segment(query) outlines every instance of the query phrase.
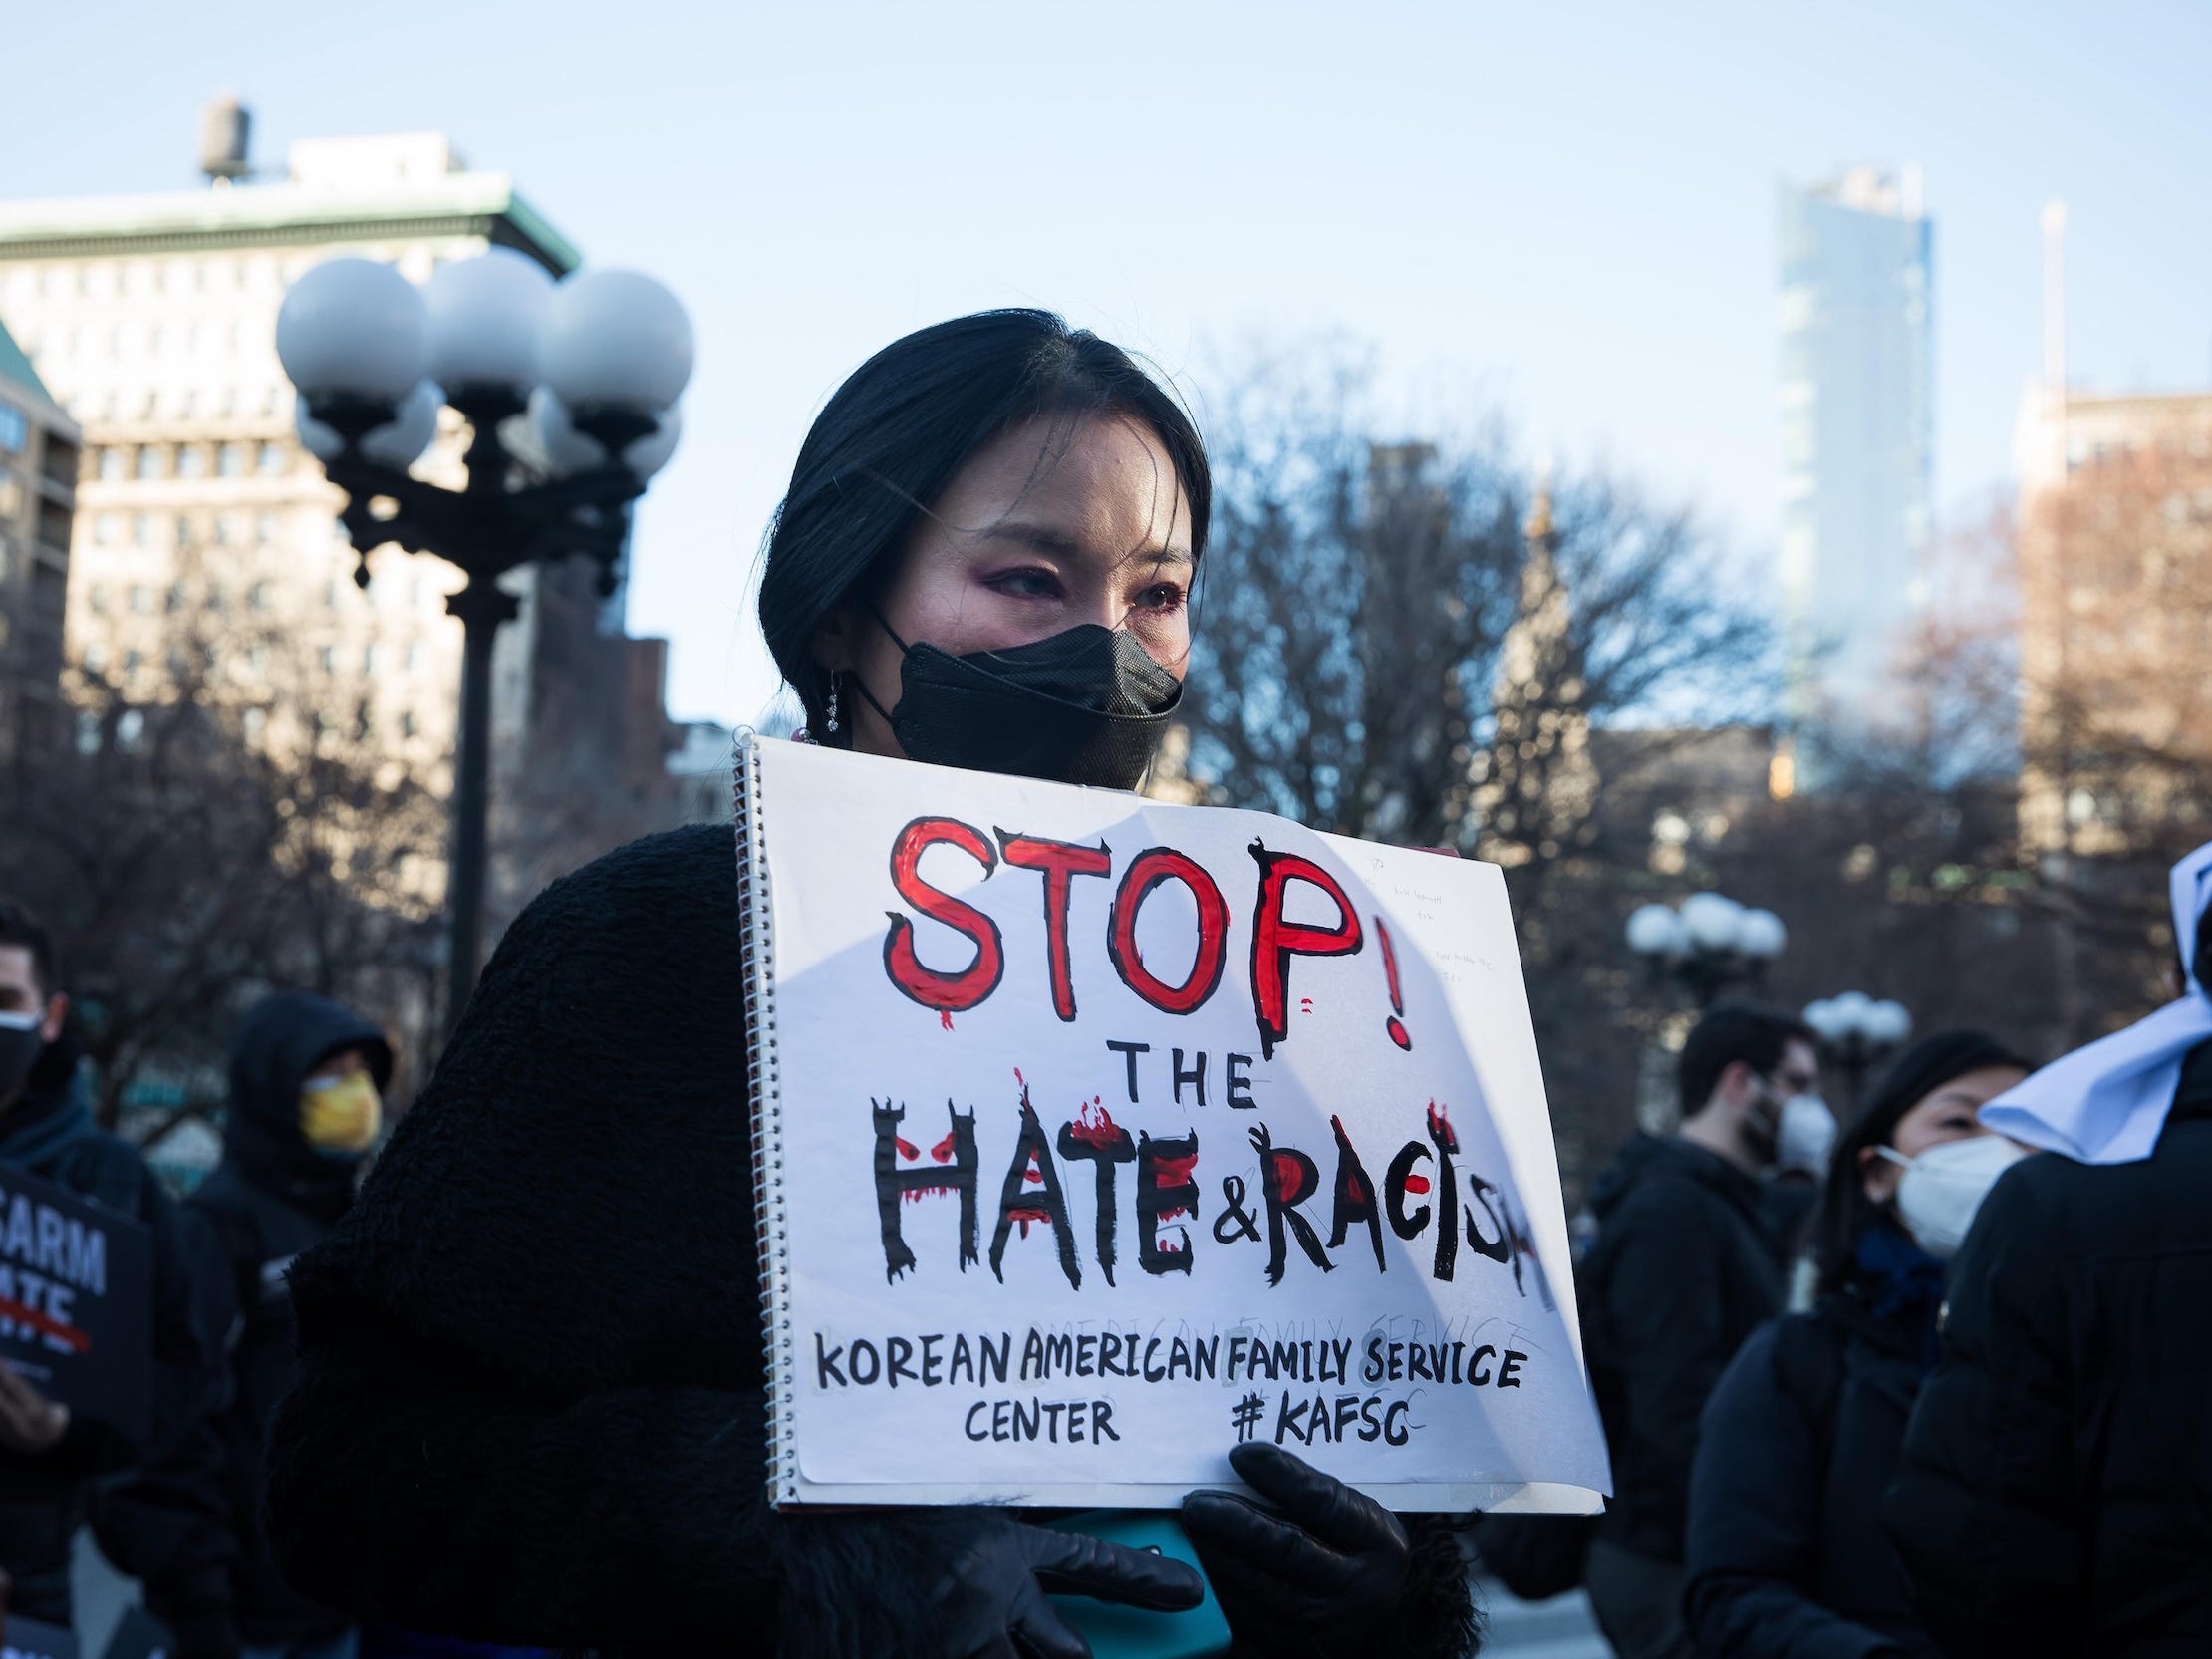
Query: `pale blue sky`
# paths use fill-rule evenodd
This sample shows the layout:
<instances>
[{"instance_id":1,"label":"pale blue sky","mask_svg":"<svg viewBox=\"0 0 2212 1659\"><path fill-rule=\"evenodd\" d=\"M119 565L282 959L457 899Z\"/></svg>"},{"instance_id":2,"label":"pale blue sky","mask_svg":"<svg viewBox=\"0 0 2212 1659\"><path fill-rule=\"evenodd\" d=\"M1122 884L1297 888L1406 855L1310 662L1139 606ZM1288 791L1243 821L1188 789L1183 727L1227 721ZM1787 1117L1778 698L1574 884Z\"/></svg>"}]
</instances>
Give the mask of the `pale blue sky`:
<instances>
[{"instance_id":1,"label":"pale blue sky","mask_svg":"<svg viewBox=\"0 0 2212 1659\"><path fill-rule=\"evenodd\" d=\"M276 163L294 136L442 128L475 165L503 169L593 259L656 271L687 300L701 340L683 449L642 509L631 625L675 640L671 702L683 714L749 717L774 687L745 604L756 544L812 412L852 365L906 329L986 304L1048 304L1182 374L1204 420L1209 350L1256 334L1338 333L1374 344L1390 383L1444 414L1453 396L1496 402L1519 422L1528 448L1616 466L1662 499L1692 503L1754 561L1775 532L1774 184L1860 160L1919 160L1935 222L1939 502L1956 503L2005 476L2017 397L2040 356L2040 203L2069 199L2071 364L2075 380L2120 388L2212 382L2212 7L2204 4L1490 4L949 0L775 5L486 0L192 6L84 0L13 15L0 196L118 192L191 185L195 106L222 87L254 106L258 156Z\"/></svg>"}]
</instances>

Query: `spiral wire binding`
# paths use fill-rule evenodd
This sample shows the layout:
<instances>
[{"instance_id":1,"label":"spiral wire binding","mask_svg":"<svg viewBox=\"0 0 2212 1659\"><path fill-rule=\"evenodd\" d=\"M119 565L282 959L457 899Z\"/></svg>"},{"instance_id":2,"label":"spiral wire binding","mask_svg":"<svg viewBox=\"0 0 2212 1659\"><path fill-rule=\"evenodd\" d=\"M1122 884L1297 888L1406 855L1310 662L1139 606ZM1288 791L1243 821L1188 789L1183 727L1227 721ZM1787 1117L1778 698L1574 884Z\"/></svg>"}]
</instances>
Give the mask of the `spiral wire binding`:
<instances>
[{"instance_id":1,"label":"spiral wire binding","mask_svg":"<svg viewBox=\"0 0 2212 1659\"><path fill-rule=\"evenodd\" d=\"M773 1014L773 918L759 797L759 736L751 727L736 732L733 747L733 800L740 926L739 968L743 975L748 1087L750 1099L757 1251L760 1271L763 1345L767 1352L768 1455L767 1474L771 1502L779 1506L798 1502L794 1414L785 1393L796 1374L795 1338L791 1327L779 1070Z\"/></svg>"}]
</instances>

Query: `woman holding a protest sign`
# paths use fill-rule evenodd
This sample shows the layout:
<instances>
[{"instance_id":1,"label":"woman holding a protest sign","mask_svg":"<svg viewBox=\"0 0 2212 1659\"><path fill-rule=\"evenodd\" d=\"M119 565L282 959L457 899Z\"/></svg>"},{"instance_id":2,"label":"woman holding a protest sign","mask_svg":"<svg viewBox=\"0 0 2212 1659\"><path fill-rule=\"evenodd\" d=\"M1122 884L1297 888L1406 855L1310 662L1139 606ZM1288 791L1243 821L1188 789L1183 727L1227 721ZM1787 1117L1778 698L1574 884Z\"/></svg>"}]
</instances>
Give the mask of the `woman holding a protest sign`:
<instances>
[{"instance_id":1,"label":"woman holding a protest sign","mask_svg":"<svg viewBox=\"0 0 2212 1659\"><path fill-rule=\"evenodd\" d=\"M1982 1127L1978 1109L2027 1076L2027 1064L1988 1036L1963 1031L1932 1035L1898 1058L1831 1156L1818 1226L1819 1298L1810 1311L1785 1315L1755 1330L1721 1379L1706 1408L1692 1479L1686 1543L1685 1618L1702 1651L1750 1658L1815 1652L1938 1655L1914 1613L1903 1569L1881 1525L1881 1501L1898 1468L1911 1407L1937 1357L1937 1324L1947 1266L1981 1198L2023 1149Z\"/></svg>"},{"instance_id":2,"label":"woman holding a protest sign","mask_svg":"<svg viewBox=\"0 0 2212 1659\"><path fill-rule=\"evenodd\" d=\"M442 1064L339 1233L294 1268L304 1379L273 1437L270 1529L302 1589L361 1615L461 1633L623 1652L778 1651L796 1655L1079 1657L1089 1650L1044 1596L1067 1591L1164 1610L1191 1606L1201 1586L1182 1564L982 1508L844 1516L769 1509L750 1142L732 832L725 824L636 842L554 885L519 917L495 955ZM1211 495L1205 452L1187 415L1124 352L1041 311L964 317L894 343L846 381L809 432L767 547L760 620L816 741L948 765L1125 788L1139 783L1180 693ZM1195 1494L1183 1514L1242 1651L1459 1656L1475 1646L1465 1571L1448 1529L1400 1520L1287 1452L1258 1442L1235 1449L1234 1465L1262 1498Z\"/></svg>"}]
</instances>

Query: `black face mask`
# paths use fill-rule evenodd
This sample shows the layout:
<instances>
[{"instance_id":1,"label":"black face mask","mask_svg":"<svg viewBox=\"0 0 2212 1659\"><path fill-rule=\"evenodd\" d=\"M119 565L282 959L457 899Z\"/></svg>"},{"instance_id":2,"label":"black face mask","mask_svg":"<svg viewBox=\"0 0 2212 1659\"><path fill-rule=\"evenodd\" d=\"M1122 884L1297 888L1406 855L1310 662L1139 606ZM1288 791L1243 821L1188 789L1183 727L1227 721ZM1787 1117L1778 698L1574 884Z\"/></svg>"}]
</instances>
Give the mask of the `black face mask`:
<instances>
[{"instance_id":1,"label":"black face mask","mask_svg":"<svg viewBox=\"0 0 2212 1659\"><path fill-rule=\"evenodd\" d=\"M907 757L928 763L1129 790L1140 781L1182 693L1180 682L1157 664L1131 634L1088 623L1028 645L956 657L929 643L906 644L878 617L879 624L902 649L902 693L896 708L887 712L856 677L854 686L891 727Z\"/></svg>"},{"instance_id":2,"label":"black face mask","mask_svg":"<svg viewBox=\"0 0 2212 1659\"><path fill-rule=\"evenodd\" d=\"M43 1031L43 1012L35 1012L29 1015L13 1014L0 1017L0 1104L11 1101L27 1078L45 1046ZM29 1024L18 1023L27 1017Z\"/></svg>"}]
</instances>

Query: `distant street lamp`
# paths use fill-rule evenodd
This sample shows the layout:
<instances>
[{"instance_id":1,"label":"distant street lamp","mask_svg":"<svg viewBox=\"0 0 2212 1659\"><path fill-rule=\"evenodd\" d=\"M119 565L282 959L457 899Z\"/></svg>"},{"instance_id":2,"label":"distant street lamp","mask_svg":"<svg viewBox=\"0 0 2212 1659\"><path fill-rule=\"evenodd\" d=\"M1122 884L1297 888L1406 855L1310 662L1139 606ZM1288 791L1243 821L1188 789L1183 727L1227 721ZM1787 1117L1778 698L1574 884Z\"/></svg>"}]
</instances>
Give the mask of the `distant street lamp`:
<instances>
[{"instance_id":1,"label":"distant street lamp","mask_svg":"<svg viewBox=\"0 0 2212 1659\"><path fill-rule=\"evenodd\" d=\"M1654 980L1669 975L1688 987L1699 1009L1709 1006L1726 986L1739 981L1758 982L1787 944L1787 929L1774 912L1746 907L1715 892L1697 892L1676 908L1649 903L1630 915L1625 936L1630 949L1648 964Z\"/></svg>"},{"instance_id":2,"label":"distant street lamp","mask_svg":"<svg viewBox=\"0 0 2212 1659\"><path fill-rule=\"evenodd\" d=\"M277 320L277 354L300 395L299 434L349 500L340 516L360 557L355 582L368 587L368 550L387 541L448 560L468 579L445 603L465 631L448 897L447 1033L457 1021L478 973L486 855L492 649L498 627L520 609L497 579L520 566L581 555L599 562L601 594L613 593L633 502L673 451L680 425L677 404L693 366L692 328L680 302L654 278L621 270L581 270L559 283L524 254L500 248L441 266L420 290L390 266L362 258L335 258L308 271L289 289ZM457 491L415 479L408 470L435 438L439 408L448 404L470 423L465 486Z\"/></svg>"},{"instance_id":3,"label":"distant street lamp","mask_svg":"<svg viewBox=\"0 0 2212 1659\"><path fill-rule=\"evenodd\" d=\"M1874 998L1854 989L1813 1002L1803 1010L1803 1018L1818 1036L1822 1065L1841 1071L1847 1082L1849 1104L1854 1114L1861 1103L1863 1084L1869 1071L1892 1055L1912 1032L1911 1013L1898 1001Z\"/></svg>"}]
</instances>

